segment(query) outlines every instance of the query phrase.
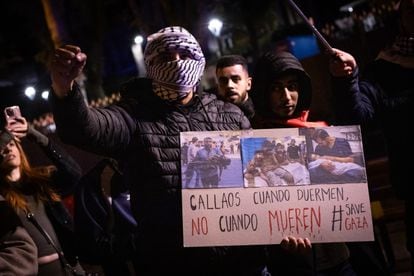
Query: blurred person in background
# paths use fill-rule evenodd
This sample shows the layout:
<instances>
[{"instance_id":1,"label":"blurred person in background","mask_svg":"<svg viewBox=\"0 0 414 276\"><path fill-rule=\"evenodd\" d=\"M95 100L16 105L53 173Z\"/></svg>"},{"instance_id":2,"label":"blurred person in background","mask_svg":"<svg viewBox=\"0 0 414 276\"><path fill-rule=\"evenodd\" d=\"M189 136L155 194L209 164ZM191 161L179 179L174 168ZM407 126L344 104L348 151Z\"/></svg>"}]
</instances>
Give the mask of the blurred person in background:
<instances>
[{"instance_id":1,"label":"blurred person in background","mask_svg":"<svg viewBox=\"0 0 414 276\"><path fill-rule=\"evenodd\" d=\"M9 132L10 138L1 149L0 180L0 194L8 205L16 214L36 245L37 251L38 275L66 275L65 265L53 245L49 242L36 225L38 223L43 230L48 234L59 251L63 253L66 260L73 265L77 264L76 249L76 241L71 223L72 219L62 202L61 198L72 193L81 176L81 169L75 161L47 137L28 125L24 116L8 120L6 127L2 133ZM53 166L32 167L26 154L20 142L25 137L37 143L54 164ZM15 221L2 221L1 224L13 224ZM22 263L24 260L22 254Z\"/></svg>"},{"instance_id":2,"label":"blurred person in background","mask_svg":"<svg viewBox=\"0 0 414 276\"><path fill-rule=\"evenodd\" d=\"M226 102L230 102L238 106L250 120L254 115L254 106L249 93L252 83L252 79L249 74L248 62L242 55L226 55L219 58L216 64L216 77L218 85L216 92L219 98Z\"/></svg>"},{"instance_id":3,"label":"blurred person in background","mask_svg":"<svg viewBox=\"0 0 414 276\"><path fill-rule=\"evenodd\" d=\"M381 50L376 59L366 66L363 72L360 72L355 58L349 53L334 48L336 55L330 62L330 71L333 78L333 86L336 116L338 124L361 124L364 135L373 130L379 130L384 137L386 152L389 162L391 184L396 192L397 197L405 201L405 217L407 248L411 255L411 267L414 267L414 223L412 218L414 214L414 195L409 184L412 166L405 158L414 156L414 150L411 137L411 126L408 119L412 117L414 103L414 0L400 0L398 10L398 30L392 44ZM364 143L376 142L373 140L368 140Z\"/></svg>"}]
</instances>

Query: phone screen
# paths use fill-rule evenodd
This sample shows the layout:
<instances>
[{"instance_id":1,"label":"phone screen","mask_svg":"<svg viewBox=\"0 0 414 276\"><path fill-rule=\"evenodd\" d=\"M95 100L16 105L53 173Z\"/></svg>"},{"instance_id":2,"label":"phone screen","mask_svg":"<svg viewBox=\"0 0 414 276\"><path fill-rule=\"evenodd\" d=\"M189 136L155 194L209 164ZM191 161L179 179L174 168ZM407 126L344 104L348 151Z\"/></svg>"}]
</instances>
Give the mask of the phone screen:
<instances>
[{"instance_id":1,"label":"phone screen","mask_svg":"<svg viewBox=\"0 0 414 276\"><path fill-rule=\"evenodd\" d=\"M19 106L9 106L11 107L7 107L4 109L4 113L5 115L6 121L10 121L8 120L13 119L21 117L21 114Z\"/></svg>"}]
</instances>

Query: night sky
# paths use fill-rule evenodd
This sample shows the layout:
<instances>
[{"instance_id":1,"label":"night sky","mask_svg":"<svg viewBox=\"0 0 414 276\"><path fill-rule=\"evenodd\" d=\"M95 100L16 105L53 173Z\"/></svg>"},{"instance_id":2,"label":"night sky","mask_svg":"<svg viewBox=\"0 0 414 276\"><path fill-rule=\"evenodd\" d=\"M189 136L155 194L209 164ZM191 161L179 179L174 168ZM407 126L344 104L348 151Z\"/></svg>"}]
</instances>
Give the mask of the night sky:
<instances>
[{"instance_id":1,"label":"night sky","mask_svg":"<svg viewBox=\"0 0 414 276\"><path fill-rule=\"evenodd\" d=\"M0 108L11 105L20 105L24 116L31 120L48 111L48 103L39 97L34 101L29 101L23 93L26 86L30 84L35 85L38 90L48 89L50 84L49 76L45 66L46 56L52 51L53 45L45 18L41 0L15 0L11 1L0 1L0 9L2 13L0 20ZM75 4L81 0L49 0L52 4L65 3L65 13L61 18L66 18L67 32L79 35L71 37L80 43L87 42L93 47L94 33L93 29L98 23L92 15L101 13L106 15L101 59L104 65L101 71L104 82L108 79L123 79L137 74L136 67L130 52L131 38L137 29L133 27L143 23L136 22L138 16L133 17L126 0L116 0L92 1L97 7L82 12L88 16L83 17L81 8ZM340 0L333 1L297 0L297 4L304 8L306 13L316 13L324 19L336 13L332 12L339 6L352 1ZM143 20L148 29L155 30L160 28L156 25L163 26L167 20L165 14L157 13L159 2L155 0L150 2L137 0L135 2L140 9L145 10ZM186 16L192 19L192 11L184 4L192 1L174 0L180 7L176 12L175 19L178 23ZM202 12L207 13L219 4L236 5L245 1L216 0L207 2ZM231 18L231 9L227 9L223 12ZM273 1L264 1L263 3L270 3ZM70 13L72 17L66 16ZM175 16L170 14L170 18ZM185 26L185 22L180 22Z\"/></svg>"}]
</instances>

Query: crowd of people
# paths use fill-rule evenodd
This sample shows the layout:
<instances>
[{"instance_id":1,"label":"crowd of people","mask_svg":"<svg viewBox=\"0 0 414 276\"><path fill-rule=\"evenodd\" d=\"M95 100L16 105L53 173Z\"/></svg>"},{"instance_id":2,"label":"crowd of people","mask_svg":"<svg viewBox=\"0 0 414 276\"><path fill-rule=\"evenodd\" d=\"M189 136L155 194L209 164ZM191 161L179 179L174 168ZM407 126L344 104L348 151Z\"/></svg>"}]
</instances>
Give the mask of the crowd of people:
<instances>
[{"instance_id":1,"label":"crowd of people","mask_svg":"<svg viewBox=\"0 0 414 276\"><path fill-rule=\"evenodd\" d=\"M323 121L308 121L312 96L311 79L298 59L290 52L268 51L257 60L251 75L246 59L240 55L223 56L216 64L217 90L205 92L200 85L206 61L202 50L195 37L183 27L170 26L156 32L148 37L144 55L147 77L131 79L120 88L120 101L105 107L87 106L76 80L85 67L87 56L77 45L65 45L56 49L50 69L52 88L50 101L58 135L62 142L116 160L120 171L122 186L128 188L133 217L139 229L134 237L133 264L136 275L366 275L391 275L389 269L375 243L332 243L312 244L307 237L286 236L276 245L200 247L183 247L183 230L181 206L181 188L194 178L196 184L211 188L217 187L221 175L217 167L203 171L190 164L225 156L219 147L212 147L213 139L206 136L203 141L204 148L196 151L198 140L196 136L189 142L184 159L181 150L180 133L191 131L216 131L279 128L311 128L316 130L309 138L318 144L315 148L306 148L312 141L297 146L295 140L290 141L288 150L279 145L256 152L255 162L266 163L270 169L258 172L271 186L282 180L289 184L294 183L294 176L277 172L279 164L273 163L274 153L281 152L279 163L294 162L315 170L321 183L346 172L347 181L357 182L366 177L345 139L330 136L325 129L329 124ZM73 275L86 275L78 265L79 245L74 234L71 217L62 202L62 196L73 193L83 174L75 160L49 138L33 129L22 116L9 120L1 132L0 223L0 274L37 275L67 275L69 267ZM382 51L366 72L359 72L356 61L351 54L335 49L329 65L334 85L336 124L362 124L362 131L373 122L385 132L391 169L392 183L406 203L407 249L413 254L413 226L409 216L414 212L408 185L409 162L403 162L402 155L411 154L407 125L404 118L409 118L409 110L413 105L413 92L411 79L414 75L414 47L413 0L402 0L400 4L401 31L392 46ZM32 168L20 141L27 138L37 142L55 166ZM247 172L248 184L257 172L253 170ZM184 180L181 168L184 161L187 167Z\"/></svg>"}]
</instances>

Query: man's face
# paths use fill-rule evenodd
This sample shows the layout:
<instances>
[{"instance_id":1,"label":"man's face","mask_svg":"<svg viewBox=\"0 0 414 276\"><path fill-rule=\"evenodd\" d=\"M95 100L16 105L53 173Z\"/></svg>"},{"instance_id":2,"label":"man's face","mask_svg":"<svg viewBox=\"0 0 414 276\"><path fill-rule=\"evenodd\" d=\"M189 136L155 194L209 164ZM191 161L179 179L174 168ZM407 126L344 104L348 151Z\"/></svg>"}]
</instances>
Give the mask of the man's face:
<instances>
[{"instance_id":1,"label":"man's face","mask_svg":"<svg viewBox=\"0 0 414 276\"><path fill-rule=\"evenodd\" d=\"M297 76L293 74L281 76L273 83L271 87L270 98L270 102L272 111L279 117L289 119L294 113L298 102L299 94L299 84Z\"/></svg>"},{"instance_id":2,"label":"man's face","mask_svg":"<svg viewBox=\"0 0 414 276\"><path fill-rule=\"evenodd\" d=\"M256 153L256 156L255 154L254 158L256 162L260 162L263 161L264 156L263 153L259 152L261 153Z\"/></svg>"},{"instance_id":3,"label":"man's face","mask_svg":"<svg viewBox=\"0 0 414 276\"><path fill-rule=\"evenodd\" d=\"M213 140L211 138L208 138L204 139L204 147L207 149L211 149L213 146Z\"/></svg>"},{"instance_id":4,"label":"man's face","mask_svg":"<svg viewBox=\"0 0 414 276\"><path fill-rule=\"evenodd\" d=\"M329 146L329 144L327 140L328 139L323 139L318 137L318 138L315 139L315 142L320 145L323 146Z\"/></svg>"},{"instance_id":5,"label":"man's face","mask_svg":"<svg viewBox=\"0 0 414 276\"><path fill-rule=\"evenodd\" d=\"M276 155L280 155L278 156L284 155L285 151L285 149L283 145L278 145L277 147L276 145L276 149L275 151Z\"/></svg>"},{"instance_id":6,"label":"man's face","mask_svg":"<svg viewBox=\"0 0 414 276\"><path fill-rule=\"evenodd\" d=\"M226 100L235 104L239 104L247 100L248 96L248 92L251 88L251 81L252 79L242 65L238 64L235 65L216 69L216 76L218 83L218 92L219 96Z\"/></svg>"}]
</instances>

